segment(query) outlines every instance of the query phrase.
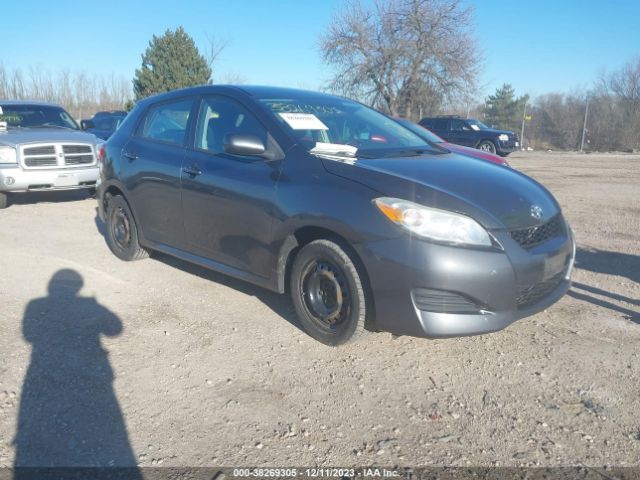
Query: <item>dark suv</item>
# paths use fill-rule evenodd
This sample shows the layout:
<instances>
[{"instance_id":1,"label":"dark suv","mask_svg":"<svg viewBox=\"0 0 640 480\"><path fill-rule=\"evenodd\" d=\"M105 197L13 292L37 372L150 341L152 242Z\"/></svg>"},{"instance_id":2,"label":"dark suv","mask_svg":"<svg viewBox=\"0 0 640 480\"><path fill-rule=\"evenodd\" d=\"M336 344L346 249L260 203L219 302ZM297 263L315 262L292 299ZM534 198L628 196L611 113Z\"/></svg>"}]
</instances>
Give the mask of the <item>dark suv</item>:
<instances>
[{"instance_id":1,"label":"dark suv","mask_svg":"<svg viewBox=\"0 0 640 480\"><path fill-rule=\"evenodd\" d=\"M113 133L115 131L126 116L128 112L120 111L112 111L108 112L97 112L92 119L86 119L81 121L81 126L83 130L93 134L100 139L107 140Z\"/></svg>"},{"instance_id":2,"label":"dark suv","mask_svg":"<svg viewBox=\"0 0 640 480\"><path fill-rule=\"evenodd\" d=\"M437 117L433 118L424 118L420 120L419 124L435 133L448 142L474 148L505 157L520 147L519 139L517 134L510 131L500 130L488 127L478 120L455 117Z\"/></svg>"},{"instance_id":3,"label":"dark suv","mask_svg":"<svg viewBox=\"0 0 640 480\"><path fill-rule=\"evenodd\" d=\"M425 337L458 336L492 332L550 306L568 290L575 249L572 233L555 199L544 187L516 170L453 153L428 142L390 118L355 101L318 93L271 87L202 86L163 94L140 101L100 151L99 209L110 250L122 260L138 260L154 249L281 293L289 291L302 327L318 341L335 346L353 339L370 330Z\"/></svg>"}]
</instances>

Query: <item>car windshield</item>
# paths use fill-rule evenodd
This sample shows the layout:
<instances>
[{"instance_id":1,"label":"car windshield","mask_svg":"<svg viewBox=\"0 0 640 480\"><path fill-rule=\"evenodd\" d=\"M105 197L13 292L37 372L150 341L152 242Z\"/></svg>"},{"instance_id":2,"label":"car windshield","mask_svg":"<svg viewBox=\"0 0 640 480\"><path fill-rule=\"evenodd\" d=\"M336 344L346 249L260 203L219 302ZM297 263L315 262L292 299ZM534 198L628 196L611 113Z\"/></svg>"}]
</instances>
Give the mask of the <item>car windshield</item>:
<instances>
[{"instance_id":1,"label":"car windshield","mask_svg":"<svg viewBox=\"0 0 640 480\"><path fill-rule=\"evenodd\" d=\"M303 97L301 98L282 98L262 99L261 101L273 115L310 153L343 155L374 158L398 155L405 156L418 155L426 151L439 153L422 138L388 117L372 109L358 103L344 99L325 97Z\"/></svg>"},{"instance_id":2,"label":"car windshield","mask_svg":"<svg viewBox=\"0 0 640 480\"><path fill-rule=\"evenodd\" d=\"M71 116L63 109L56 106L46 105L19 104L21 105L0 105L0 121L6 122L8 128L40 128L45 127L74 129L78 129L78 126Z\"/></svg>"},{"instance_id":3,"label":"car windshield","mask_svg":"<svg viewBox=\"0 0 640 480\"><path fill-rule=\"evenodd\" d=\"M485 130L490 128L486 126L486 125L479 121L474 119L471 119L467 121L470 127L475 130Z\"/></svg>"}]
</instances>

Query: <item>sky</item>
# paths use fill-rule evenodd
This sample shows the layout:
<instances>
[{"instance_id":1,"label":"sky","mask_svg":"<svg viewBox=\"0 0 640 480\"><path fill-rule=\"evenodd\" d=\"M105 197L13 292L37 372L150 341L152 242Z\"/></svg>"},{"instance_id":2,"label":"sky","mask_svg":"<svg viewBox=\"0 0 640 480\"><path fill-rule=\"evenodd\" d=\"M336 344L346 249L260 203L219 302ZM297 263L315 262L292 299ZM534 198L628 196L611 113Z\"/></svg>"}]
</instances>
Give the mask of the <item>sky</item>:
<instances>
[{"instance_id":1,"label":"sky","mask_svg":"<svg viewBox=\"0 0 640 480\"><path fill-rule=\"evenodd\" d=\"M183 26L201 50L206 50L212 37L227 43L214 68L214 82L223 82L238 76L246 83L276 85L315 89L327 84L332 69L323 63L319 51L320 37L344 4L343 0L187 0L116 0L101 2L26 0L15 1L3 0L0 27L0 63L7 68L28 71L31 67L53 72L63 68L106 76L132 78L152 35L161 35L165 30ZM513 84L517 94L537 95L552 92L586 91L601 72L614 70L635 56L640 56L640 0L532 0L463 0L464 4L474 8L474 33L477 40L478 56L484 59L479 84L482 99L504 83Z\"/></svg>"}]
</instances>

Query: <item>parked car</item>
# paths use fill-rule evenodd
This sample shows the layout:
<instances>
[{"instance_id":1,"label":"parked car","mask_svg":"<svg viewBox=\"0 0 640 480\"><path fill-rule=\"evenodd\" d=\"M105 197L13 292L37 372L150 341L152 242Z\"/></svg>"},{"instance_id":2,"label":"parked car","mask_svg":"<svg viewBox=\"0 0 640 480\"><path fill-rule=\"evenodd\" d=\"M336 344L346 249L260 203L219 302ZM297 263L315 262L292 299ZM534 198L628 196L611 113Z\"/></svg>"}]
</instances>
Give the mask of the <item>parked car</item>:
<instances>
[{"instance_id":1,"label":"parked car","mask_svg":"<svg viewBox=\"0 0 640 480\"><path fill-rule=\"evenodd\" d=\"M392 119L361 104L325 94L273 87L203 86L166 93L140 101L104 147L98 196L100 217L106 222L106 240L113 254L125 261L142 259L153 249L281 293L289 292L302 326L311 336L328 345L338 345L357 338L368 330L423 337L448 337L497 331L556 302L568 290L575 251L573 236L556 200L543 186L518 171L450 152L431 145Z\"/></svg>"},{"instance_id":2,"label":"parked car","mask_svg":"<svg viewBox=\"0 0 640 480\"><path fill-rule=\"evenodd\" d=\"M96 159L96 145L98 140L94 135L82 132L71 116L60 106L49 103L25 101L10 101L0 100L0 208L7 208L9 194L29 191L44 190L94 189L99 175Z\"/></svg>"},{"instance_id":3,"label":"parked car","mask_svg":"<svg viewBox=\"0 0 640 480\"><path fill-rule=\"evenodd\" d=\"M506 156L516 150L520 147L520 142L517 134L513 132L504 130L500 130L488 127L478 120L458 117L437 117L433 118L424 118L418 123L450 143L475 148L495 155Z\"/></svg>"},{"instance_id":4,"label":"parked car","mask_svg":"<svg viewBox=\"0 0 640 480\"><path fill-rule=\"evenodd\" d=\"M97 112L92 119L82 120L81 123L82 129L89 133L91 133L101 139L106 140L110 137L120 124L125 117L127 113L123 111L115 111L113 112Z\"/></svg>"},{"instance_id":5,"label":"parked car","mask_svg":"<svg viewBox=\"0 0 640 480\"><path fill-rule=\"evenodd\" d=\"M396 121L410 130L428 142L452 152L486 161L489 161L500 165L509 166L506 160L500 156L484 151L447 142L426 128L407 119L401 118L396 118Z\"/></svg>"}]
</instances>

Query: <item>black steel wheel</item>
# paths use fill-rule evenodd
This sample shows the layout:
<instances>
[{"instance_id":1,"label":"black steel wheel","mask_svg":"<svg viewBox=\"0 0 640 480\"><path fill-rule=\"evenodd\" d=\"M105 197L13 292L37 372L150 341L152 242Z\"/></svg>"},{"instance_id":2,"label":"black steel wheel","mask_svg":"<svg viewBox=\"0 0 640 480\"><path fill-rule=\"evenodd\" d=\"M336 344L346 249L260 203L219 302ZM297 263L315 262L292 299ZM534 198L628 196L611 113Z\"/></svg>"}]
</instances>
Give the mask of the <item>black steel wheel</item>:
<instances>
[{"instance_id":1,"label":"black steel wheel","mask_svg":"<svg viewBox=\"0 0 640 480\"><path fill-rule=\"evenodd\" d=\"M328 240L316 240L303 247L295 258L290 277L292 299L297 313L303 327L309 335L325 344L333 346L356 340L366 332L365 325L367 312L365 294L360 273L351 258L338 244Z\"/></svg>"},{"instance_id":2,"label":"black steel wheel","mask_svg":"<svg viewBox=\"0 0 640 480\"><path fill-rule=\"evenodd\" d=\"M107 235L107 242L112 252L119 258L126 261L139 260L148 257L148 251L140 245L138 239L137 226L128 204L122 196L114 196L109 199L107 207L106 217Z\"/></svg>"}]
</instances>

